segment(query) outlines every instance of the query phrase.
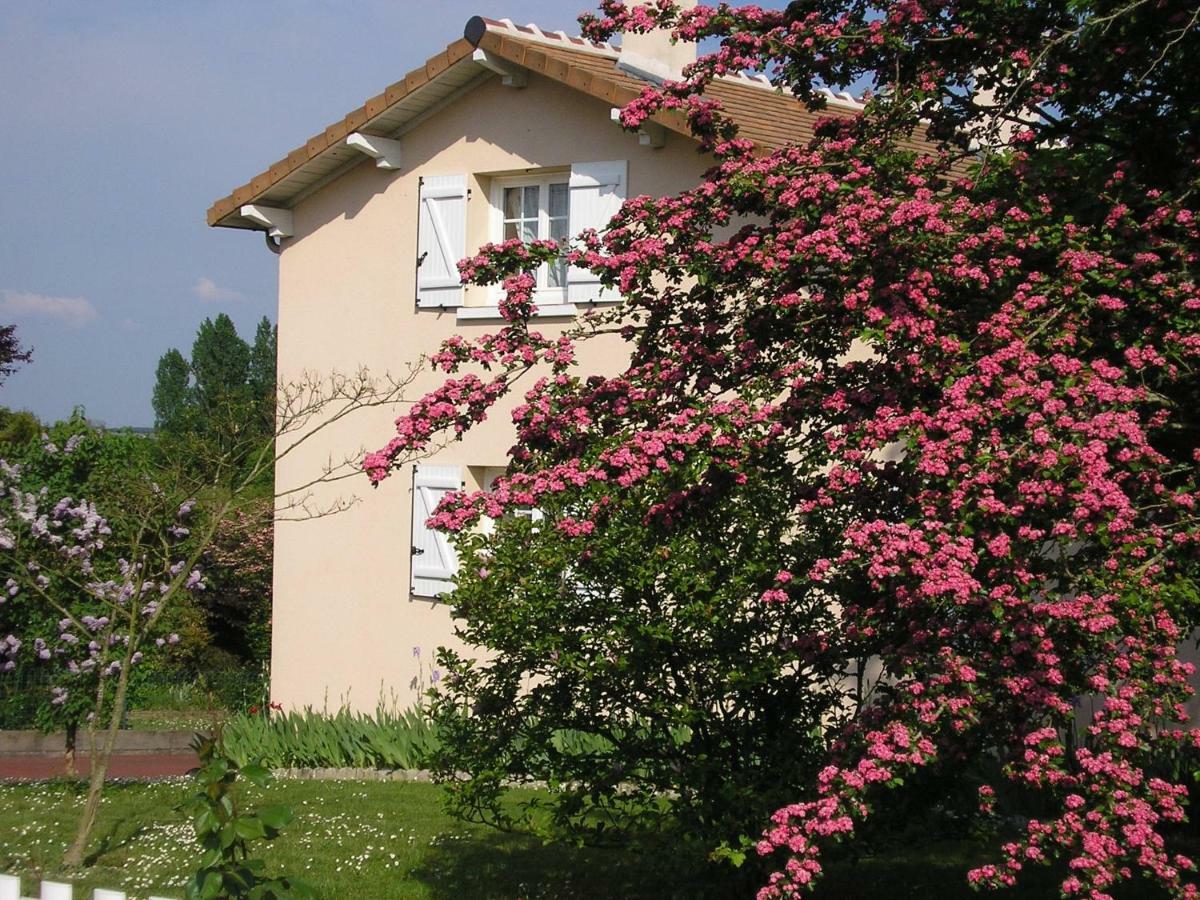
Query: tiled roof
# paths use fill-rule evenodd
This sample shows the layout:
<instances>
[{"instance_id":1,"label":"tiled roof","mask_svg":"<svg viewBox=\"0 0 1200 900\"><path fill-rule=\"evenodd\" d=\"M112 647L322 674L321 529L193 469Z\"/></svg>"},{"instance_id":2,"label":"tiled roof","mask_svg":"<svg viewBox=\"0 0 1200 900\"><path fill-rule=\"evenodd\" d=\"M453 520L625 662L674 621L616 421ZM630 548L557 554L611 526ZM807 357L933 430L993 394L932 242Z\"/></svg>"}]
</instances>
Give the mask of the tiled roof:
<instances>
[{"instance_id":1,"label":"tiled roof","mask_svg":"<svg viewBox=\"0 0 1200 900\"><path fill-rule=\"evenodd\" d=\"M618 51L610 46L589 44L584 51L576 42L558 37L550 39L543 33L531 34L529 25L523 29L505 21L482 20L489 26L479 38L478 46L503 58L620 106L639 96L647 83L617 68ZM717 80L708 86L705 94L721 102L723 108L739 125L740 135L767 149L776 149L786 143L811 139L813 124L818 117L792 96L779 91L765 79L738 77ZM665 126L686 135L691 133L684 116L678 113L668 113L655 118ZM847 95L831 95L830 112L858 109L862 106Z\"/></svg>"},{"instance_id":2,"label":"tiled roof","mask_svg":"<svg viewBox=\"0 0 1200 900\"><path fill-rule=\"evenodd\" d=\"M490 72L472 58L477 49L619 107L639 96L647 83L617 68L618 51L611 46L557 32L544 32L535 25L518 26L509 21L475 17L468 22L464 37L361 106L216 203L208 211L208 224L251 227L240 215L241 206L254 203L287 207L302 192L362 158L344 143L354 131L386 137L396 133L410 119ZM739 76L715 81L706 90L740 126L740 134L767 150L810 138L817 116L790 95L780 92L764 79ZM691 136L683 113L669 110L654 117L666 129ZM827 114L856 110L861 105L847 95L831 95Z\"/></svg>"}]
</instances>

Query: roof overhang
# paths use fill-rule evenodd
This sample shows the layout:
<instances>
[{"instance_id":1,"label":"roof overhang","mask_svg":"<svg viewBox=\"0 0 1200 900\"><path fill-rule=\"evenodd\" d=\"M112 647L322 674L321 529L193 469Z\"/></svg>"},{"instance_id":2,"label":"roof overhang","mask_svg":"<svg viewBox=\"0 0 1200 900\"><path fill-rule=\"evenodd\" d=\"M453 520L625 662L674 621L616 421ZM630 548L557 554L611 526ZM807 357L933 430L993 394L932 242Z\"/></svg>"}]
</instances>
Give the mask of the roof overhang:
<instances>
[{"instance_id":1,"label":"roof overhang","mask_svg":"<svg viewBox=\"0 0 1200 900\"><path fill-rule=\"evenodd\" d=\"M392 143L435 111L489 78L499 76L507 86L522 87L529 72L545 75L614 105L625 105L638 94L614 79L601 77L540 49L539 45L615 57L614 48L557 32L545 33L533 26L517 26L507 20L491 20L476 16L467 23L463 37L352 112L210 207L206 217L210 226L268 230L254 208L290 209L300 200L360 162L375 138ZM689 133L683 116L668 114L657 118L681 134Z\"/></svg>"},{"instance_id":2,"label":"roof overhang","mask_svg":"<svg viewBox=\"0 0 1200 900\"><path fill-rule=\"evenodd\" d=\"M242 213L243 206L261 206L288 209L310 192L364 159L362 145L372 137L393 140L437 107L491 75L491 71L472 61L473 46L464 39L456 42L338 122L333 124L260 174L211 206L207 215L208 225L263 230L262 221Z\"/></svg>"}]
</instances>

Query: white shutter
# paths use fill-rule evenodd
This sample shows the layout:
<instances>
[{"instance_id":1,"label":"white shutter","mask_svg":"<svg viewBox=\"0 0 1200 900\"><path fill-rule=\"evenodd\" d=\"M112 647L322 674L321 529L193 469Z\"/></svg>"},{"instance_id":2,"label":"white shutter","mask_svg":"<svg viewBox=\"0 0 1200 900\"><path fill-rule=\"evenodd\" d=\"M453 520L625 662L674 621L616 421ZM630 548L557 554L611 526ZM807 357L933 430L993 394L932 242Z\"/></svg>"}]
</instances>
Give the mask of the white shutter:
<instances>
[{"instance_id":1,"label":"white shutter","mask_svg":"<svg viewBox=\"0 0 1200 900\"><path fill-rule=\"evenodd\" d=\"M627 194L627 160L601 162L579 163L572 165L569 183L569 232L574 237L587 228L602 230L619 210ZM596 301L602 299L618 299L613 290L602 290L597 276L585 269L571 265L567 275L567 301L571 303Z\"/></svg>"},{"instance_id":2,"label":"white shutter","mask_svg":"<svg viewBox=\"0 0 1200 900\"><path fill-rule=\"evenodd\" d=\"M463 175L425 176L420 180L420 196L418 229L417 307L456 307L462 305L463 291L456 263L466 256L467 177Z\"/></svg>"},{"instance_id":3,"label":"white shutter","mask_svg":"<svg viewBox=\"0 0 1200 900\"><path fill-rule=\"evenodd\" d=\"M411 593L416 596L436 597L452 589L451 580L458 570L458 559L446 535L428 528L426 523L443 497L448 493L462 488L461 471L459 466L415 465L413 480L412 505Z\"/></svg>"}]
</instances>

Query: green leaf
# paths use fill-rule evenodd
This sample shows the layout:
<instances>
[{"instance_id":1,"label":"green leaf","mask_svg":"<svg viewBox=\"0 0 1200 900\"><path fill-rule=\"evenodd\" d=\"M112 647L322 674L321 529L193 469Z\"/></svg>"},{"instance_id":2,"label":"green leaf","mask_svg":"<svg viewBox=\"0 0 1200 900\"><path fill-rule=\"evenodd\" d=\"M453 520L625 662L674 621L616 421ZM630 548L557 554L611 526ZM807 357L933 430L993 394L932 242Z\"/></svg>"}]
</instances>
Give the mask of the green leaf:
<instances>
[{"instance_id":1,"label":"green leaf","mask_svg":"<svg viewBox=\"0 0 1200 900\"><path fill-rule=\"evenodd\" d=\"M210 808L205 807L196 815L193 821L193 827L197 835L201 837L215 830L219 827L215 816Z\"/></svg>"},{"instance_id":2,"label":"green leaf","mask_svg":"<svg viewBox=\"0 0 1200 900\"><path fill-rule=\"evenodd\" d=\"M241 817L233 825L238 836L246 840L251 841L265 838L266 832L263 822L256 817Z\"/></svg>"},{"instance_id":3,"label":"green leaf","mask_svg":"<svg viewBox=\"0 0 1200 900\"><path fill-rule=\"evenodd\" d=\"M265 787L269 782L271 778L271 774L269 770L262 766L257 764L251 764L241 768L240 772L243 777L260 787Z\"/></svg>"},{"instance_id":4,"label":"green leaf","mask_svg":"<svg viewBox=\"0 0 1200 900\"><path fill-rule=\"evenodd\" d=\"M200 900L214 900L219 896L223 883L223 878L220 872L210 871L205 875L199 891Z\"/></svg>"},{"instance_id":5,"label":"green leaf","mask_svg":"<svg viewBox=\"0 0 1200 900\"><path fill-rule=\"evenodd\" d=\"M724 842L710 853L710 859L717 861L725 860L735 867L741 867L745 861L746 855L744 850L731 847L727 842Z\"/></svg>"},{"instance_id":6,"label":"green leaf","mask_svg":"<svg viewBox=\"0 0 1200 900\"><path fill-rule=\"evenodd\" d=\"M230 765L229 761L221 757L217 757L212 760L197 773L197 777L204 782L211 782L218 781L224 777L229 771Z\"/></svg>"},{"instance_id":7,"label":"green leaf","mask_svg":"<svg viewBox=\"0 0 1200 900\"><path fill-rule=\"evenodd\" d=\"M259 811L257 814L259 820L270 829L279 830L286 826L293 819L293 812L289 807L282 805L276 805Z\"/></svg>"}]
</instances>

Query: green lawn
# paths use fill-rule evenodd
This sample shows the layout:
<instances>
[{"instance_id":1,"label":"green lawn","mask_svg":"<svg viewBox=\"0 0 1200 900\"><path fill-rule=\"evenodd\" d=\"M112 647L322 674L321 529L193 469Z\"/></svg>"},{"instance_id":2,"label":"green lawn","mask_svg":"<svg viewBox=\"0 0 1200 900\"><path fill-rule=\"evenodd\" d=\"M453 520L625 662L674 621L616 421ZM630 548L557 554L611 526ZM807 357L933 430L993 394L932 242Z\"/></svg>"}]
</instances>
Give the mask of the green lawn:
<instances>
[{"instance_id":1,"label":"green lawn","mask_svg":"<svg viewBox=\"0 0 1200 900\"><path fill-rule=\"evenodd\" d=\"M656 877L653 861L611 851L545 847L538 841L459 823L441 812L441 790L433 785L392 782L351 782L277 781L264 792L246 786L245 802L288 803L297 817L263 855L272 871L305 877L328 900L402 898L476 898L670 897L675 888ZM194 860L191 827L173 807L194 789L187 778L148 784L113 783L106 791L96 832L91 863L85 873L72 879L78 885L124 889L135 899L152 893L183 898L182 884ZM32 785L0 785L0 871L25 876L55 875L81 801L75 786L52 783ZM703 885L693 884L679 896L699 896Z\"/></svg>"},{"instance_id":2,"label":"green lawn","mask_svg":"<svg viewBox=\"0 0 1200 900\"><path fill-rule=\"evenodd\" d=\"M564 848L456 822L442 813L439 787L393 782L276 782L264 792L247 787L247 802L288 803L297 818L263 855L272 871L305 877L326 900L416 898L455 900L538 898L698 898L753 897L755 884L725 885L700 865L683 866L687 877L672 871L670 854L647 856L610 850ZM150 784L112 784L104 798L90 866L75 884L126 890L133 899L153 893L182 899L182 883L194 862L190 827L173 807L193 789L188 778ZM981 896L966 889L964 874L969 864L981 861L983 850L966 842L901 843L882 857L845 858L833 864L815 899L957 900ZM0 871L27 876L55 875L81 800L74 785L56 784L0 785ZM1058 896L1053 879L1043 876L1022 891L1002 894L1027 900ZM1147 898L1156 895L1136 886L1125 897Z\"/></svg>"}]
</instances>

